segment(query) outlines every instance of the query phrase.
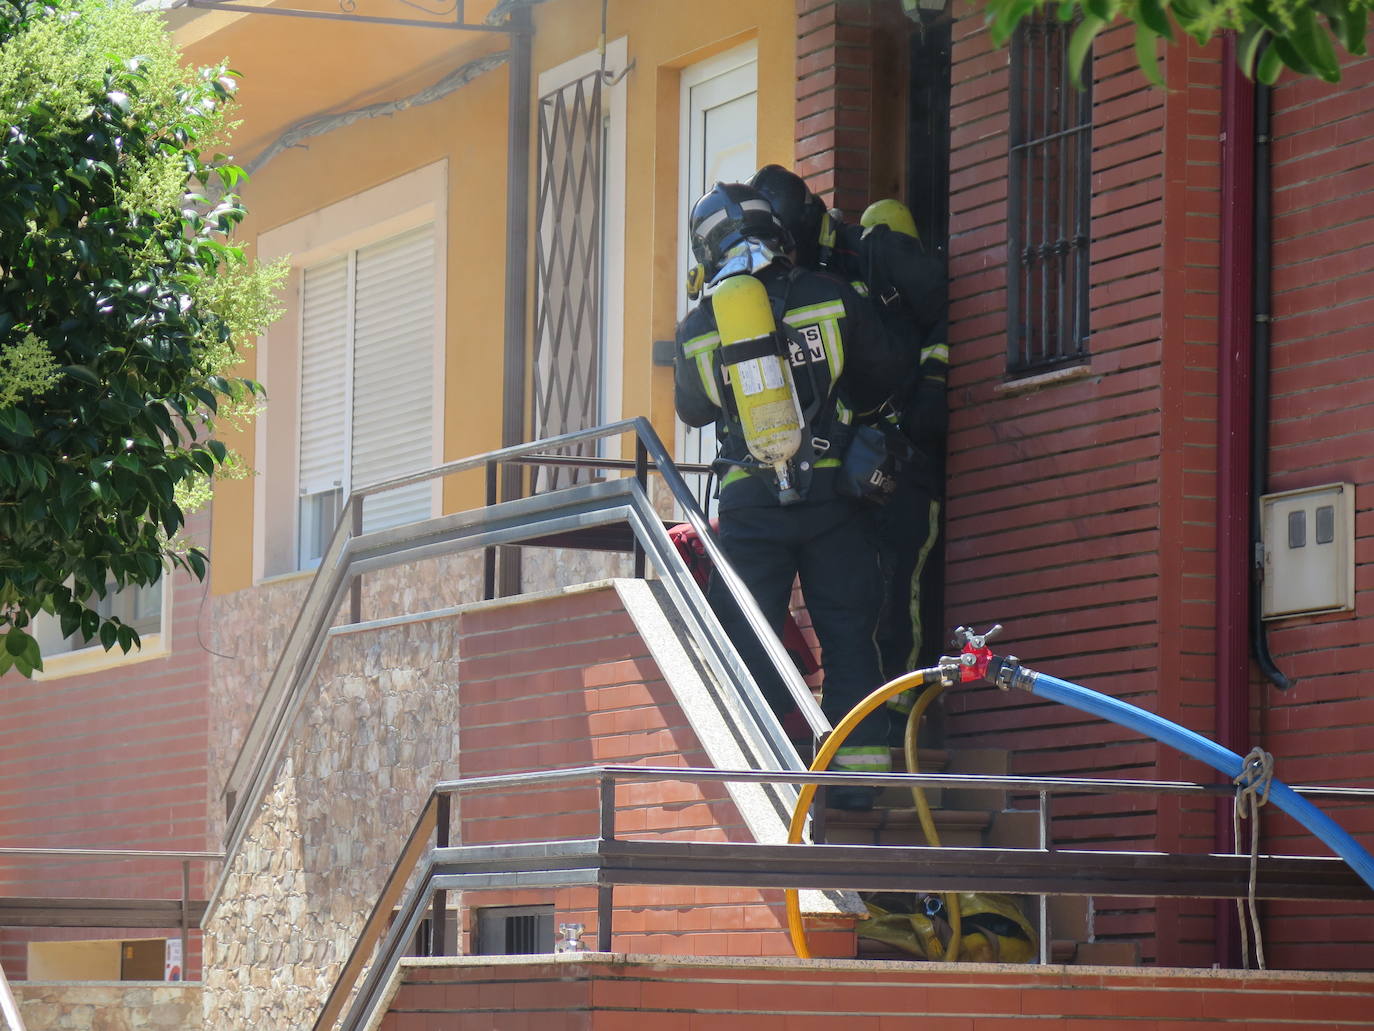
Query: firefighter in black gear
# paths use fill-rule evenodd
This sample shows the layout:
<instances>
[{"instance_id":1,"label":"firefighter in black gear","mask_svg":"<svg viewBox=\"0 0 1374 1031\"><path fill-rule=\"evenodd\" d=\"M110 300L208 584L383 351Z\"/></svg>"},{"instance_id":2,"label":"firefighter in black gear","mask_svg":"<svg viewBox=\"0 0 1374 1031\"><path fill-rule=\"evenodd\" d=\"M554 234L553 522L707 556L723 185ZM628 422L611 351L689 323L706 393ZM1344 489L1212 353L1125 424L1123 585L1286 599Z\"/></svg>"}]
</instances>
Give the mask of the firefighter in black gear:
<instances>
[{"instance_id":1,"label":"firefighter in black gear","mask_svg":"<svg viewBox=\"0 0 1374 1031\"><path fill-rule=\"evenodd\" d=\"M902 457L896 488L878 513L880 540L888 582L887 597L878 635L885 680L937 662L940 642L935 630L942 621L940 584L931 576L929 558L938 541L947 425L947 276L941 262L922 248L910 212L897 200L882 200L870 206L857 226L844 223L837 212L829 210L796 173L777 165L768 165L751 177L751 183L768 199L788 231L798 236L798 262L810 267L828 269L869 295L890 335L902 344L904 359L889 418L896 420L910 448ZM898 712L909 710L912 699L906 696L891 703Z\"/></svg>"},{"instance_id":2,"label":"firefighter in black gear","mask_svg":"<svg viewBox=\"0 0 1374 1031\"><path fill-rule=\"evenodd\" d=\"M883 681L874 636L884 593L872 506L836 492L836 480L853 414L881 407L889 393L899 358L872 306L840 278L794 266L786 255L792 241L758 191L741 184L718 184L693 207L690 227L694 252L702 267L706 296L678 325L675 361L675 401L678 414L689 426L716 424L720 448L718 460L720 540L726 554L775 631L783 626L794 579L798 578L821 648L824 673L822 711L835 723ZM783 336L787 361L803 421L803 445L791 462L798 499L788 504L773 468L751 456L732 386L722 375L722 342L711 295L730 275L753 274L765 287L775 324ZM792 707L792 699L737 608L716 580L709 594L724 627L780 720ZM885 773L890 767L884 726L859 727L836 756L839 769ZM870 808L876 792L871 787L830 790L828 804L838 808Z\"/></svg>"}]
</instances>

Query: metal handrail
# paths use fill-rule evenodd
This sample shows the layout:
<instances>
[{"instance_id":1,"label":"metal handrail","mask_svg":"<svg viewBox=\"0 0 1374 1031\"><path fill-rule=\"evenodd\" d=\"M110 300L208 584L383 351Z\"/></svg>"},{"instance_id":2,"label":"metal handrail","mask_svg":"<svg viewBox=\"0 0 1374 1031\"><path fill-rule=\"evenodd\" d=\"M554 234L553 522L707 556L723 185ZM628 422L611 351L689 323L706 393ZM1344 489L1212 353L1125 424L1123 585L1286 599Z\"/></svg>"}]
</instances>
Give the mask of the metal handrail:
<instances>
[{"instance_id":1,"label":"metal handrail","mask_svg":"<svg viewBox=\"0 0 1374 1031\"><path fill-rule=\"evenodd\" d=\"M77 848L15 847L0 847L0 856L112 859L134 859L138 858L171 859L186 861L222 861L225 857L225 852L207 851L128 850Z\"/></svg>"},{"instance_id":2,"label":"metal handrail","mask_svg":"<svg viewBox=\"0 0 1374 1031\"><path fill-rule=\"evenodd\" d=\"M12 1031L27 1031L18 1004L13 995L9 983L2 966L0 966L0 1017L3 1017L7 1027Z\"/></svg>"},{"instance_id":3,"label":"metal handrail","mask_svg":"<svg viewBox=\"0 0 1374 1031\"><path fill-rule=\"evenodd\" d=\"M757 607L750 592L728 561L690 488L649 420L638 416L602 426L501 449L440 465L425 472L408 474L361 487L352 493L341 517L336 535L345 527L360 525L362 501L365 497L432 479L504 462L545 457L545 452L632 432L636 439L636 446L645 452L645 460L635 459L635 467L657 471L702 542L718 577L731 593L754 633L758 636L813 732L819 738L833 729L798 673L786 650ZM588 458L590 465L604 460ZM356 503L359 513L350 511Z\"/></svg>"},{"instance_id":4,"label":"metal handrail","mask_svg":"<svg viewBox=\"0 0 1374 1031\"><path fill-rule=\"evenodd\" d=\"M433 791L439 796L500 787L522 787L604 776L613 780L808 784L832 786L860 783L881 787L967 788L1059 794L1072 793L1097 794L1138 793L1161 795L1235 796L1235 784L1201 784L1185 781L1159 781L1132 779L1049 777L971 774L818 772L814 771L753 771L706 768L603 764L588 766L482 776L438 782ZM1295 792L1311 798L1340 799L1360 798L1374 800L1374 789L1342 786L1295 786Z\"/></svg>"},{"instance_id":5,"label":"metal handrail","mask_svg":"<svg viewBox=\"0 0 1374 1031\"><path fill-rule=\"evenodd\" d=\"M265 793L272 766L281 751L306 681L321 654L334 614L362 572L465 547L519 543L553 527L569 528L594 517L604 524L615 517L631 524L639 547L653 550L658 568L669 572L671 581L681 584L691 577L663 529L642 491L612 498L602 488L628 482L642 487L642 477L565 488L472 512L440 517L384 531L362 533L362 512L366 497L462 472L540 458L550 451L628 433L635 434L637 475L655 469L697 533L722 585L730 592L816 736L822 736L832 729L778 638L726 558L694 496L648 420L638 416L600 427L491 451L360 487L351 493L290 632L278 662L227 777L224 792L227 812L226 851L232 854ZM800 763L733 646L717 631L699 630L697 644L715 657L718 669L740 694L771 742L772 761L781 768L800 768ZM698 628L704 607L694 583L677 589L675 601L698 610L691 623ZM602 505L598 515L575 514L558 523L552 514L562 504ZM209 900L213 909L228 868Z\"/></svg>"},{"instance_id":6,"label":"metal handrail","mask_svg":"<svg viewBox=\"0 0 1374 1031\"><path fill-rule=\"evenodd\" d=\"M1044 876L1056 878L1035 895L1098 894L1092 863L1113 863L1119 878L1136 858L1157 862L1173 858L1164 854L1055 849L1050 833L1049 800L1059 794L1143 794L1181 796L1232 796L1236 786L1187 782L956 774L883 774L603 765L457 779L437 783L315 1023L315 1031L333 1028L351 994L353 1003L338 1025L341 1031L370 1027L378 1001L427 913L433 914L433 955L444 955L443 919L449 891L504 886L523 877L532 887L594 882L598 890L598 951L610 952L613 874L600 864L620 853L613 846L625 843L623 862L643 861L632 883L650 883L653 870L663 871L675 854L697 883L732 884L745 875L752 886L798 886L814 876L816 885L850 877L917 877L924 868L913 857L925 857L924 877L951 880L981 859L995 872L1003 859L1014 859L1033 871L1037 856L1059 856L1072 860L1072 877L1046 859ZM952 849L821 846L812 867L797 858L805 845L753 846L767 853L764 863L733 856L728 845L679 841L618 843L615 828L614 783L627 780L658 781L993 788L1037 795L1042 845L1039 849ZM533 787L575 780L595 780L598 794L598 838L450 848L451 797L471 791ZM1248 857L1190 856L1189 881L1160 883L1175 896L1230 898L1243 889ZM1266 870L1280 868L1295 882L1329 880L1324 898L1361 898L1368 890L1339 858L1265 857ZM1312 786L1293 789L1313 798L1374 798L1374 789ZM1197 877L1210 866L1218 894L1207 895ZM692 866L692 852L714 847L717 853ZM1106 893L1120 894L1129 887L1117 879ZM932 874L936 854L953 856ZM1043 948L1048 928L1042 926L1042 963L1049 960ZM1228 877L1240 886L1224 887Z\"/></svg>"}]
</instances>

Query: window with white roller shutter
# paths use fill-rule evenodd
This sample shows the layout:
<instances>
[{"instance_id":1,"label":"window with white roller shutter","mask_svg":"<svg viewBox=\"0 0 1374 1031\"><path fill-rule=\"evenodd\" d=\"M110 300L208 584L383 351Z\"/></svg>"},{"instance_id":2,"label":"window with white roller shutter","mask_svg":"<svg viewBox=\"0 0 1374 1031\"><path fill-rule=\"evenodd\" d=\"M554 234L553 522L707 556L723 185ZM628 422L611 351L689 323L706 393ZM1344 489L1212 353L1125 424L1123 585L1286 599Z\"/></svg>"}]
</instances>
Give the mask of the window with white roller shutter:
<instances>
[{"instance_id":1,"label":"window with white roller shutter","mask_svg":"<svg viewBox=\"0 0 1374 1031\"><path fill-rule=\"evenodd\" d=\"M431 466L433 450L433 376L435 320L435 233L431 223L305 269L302 276L301 329L298 561L302 568L317 563L334 529L344 496L360 487ZM430 516L432 487L423 483L367 498L364 508L365 532Z\"/></svg>"},{"instance_id":2,"label":"window with white roller shutter","mask_svg":"<svg viewBox=\"0 0 1374 1031\"><path fill-rule=\"evenodd\" d=\"M299 465L299 559L302 566L317 562L338 518L345 477L348 431L347 382L350 260L345 256L305 270L302 277L301 410Z\"/></svg>"}]
</instances>

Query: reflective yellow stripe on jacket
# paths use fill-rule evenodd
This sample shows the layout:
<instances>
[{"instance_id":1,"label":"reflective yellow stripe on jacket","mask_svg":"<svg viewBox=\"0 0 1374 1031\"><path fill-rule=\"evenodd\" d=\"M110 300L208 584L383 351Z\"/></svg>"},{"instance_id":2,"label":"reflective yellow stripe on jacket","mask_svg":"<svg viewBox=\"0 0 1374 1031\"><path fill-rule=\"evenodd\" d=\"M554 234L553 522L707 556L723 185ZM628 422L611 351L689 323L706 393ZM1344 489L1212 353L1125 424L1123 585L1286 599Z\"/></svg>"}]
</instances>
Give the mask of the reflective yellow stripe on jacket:
<instances>
[{"instance_id":1,"label":"reflective yellow stripe on jacket","mask_svg":"<svg viewBox=\"0 0 1374 1031\"><path fill-rule=\"evenodd\" d=\"M831 768L838 771L885 773L891 770L891 752L886 746L842 746L837 752Z\"/></svg>"},{"instance_id":2,"label":"reflective yellow stripe on jacket","mask_svg":"<svg viewBox=\"0 0 1374 1031\"><path fill-rule=\"evenodd\" d=\"M717 384L712 357L714 351L719 347L721 340L719 333L714 331L695 337L683 343L683 355L689 360L695 360L705 394L717 407L723 407Z\"/></svg>"}]
</instances>

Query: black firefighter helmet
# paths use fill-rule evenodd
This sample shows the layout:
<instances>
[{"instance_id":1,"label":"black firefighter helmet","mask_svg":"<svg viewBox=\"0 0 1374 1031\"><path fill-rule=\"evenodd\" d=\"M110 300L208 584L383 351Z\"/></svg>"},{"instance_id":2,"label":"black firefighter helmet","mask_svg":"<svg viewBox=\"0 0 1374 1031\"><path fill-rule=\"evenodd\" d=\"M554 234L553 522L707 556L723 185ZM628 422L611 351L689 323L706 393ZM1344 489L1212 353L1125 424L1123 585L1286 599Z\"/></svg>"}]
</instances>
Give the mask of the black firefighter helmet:
<instances>
[{"instance_id":1,"label":"black firefighter helmet","mask_svg":"<svg viewBox=\"0 0 1374 1031\"><path fill-rule=\"evenodd\" d=\"M749 184L767 200L791 237L798 251L799 264L810 267L815 264L820 244L821 229L826 210L824 203L812 193L802 178L792 171L776 163L762 166L751 178Z\"/></svg>"},{"instance_id":2,"label":"black firefighter helmet","mask_svg":"<svg viewBox=\"0 0 1374 1031\"><path fill-rule=\"evenodd\" d=\"M748 240L754 240L780 252L791 249L790 235L764 196L757 190L745 184L717 182L692 208L689 224L693 256L703 267L708 282L714 279L733 250Z\"/></svg>"}]
</instances>

